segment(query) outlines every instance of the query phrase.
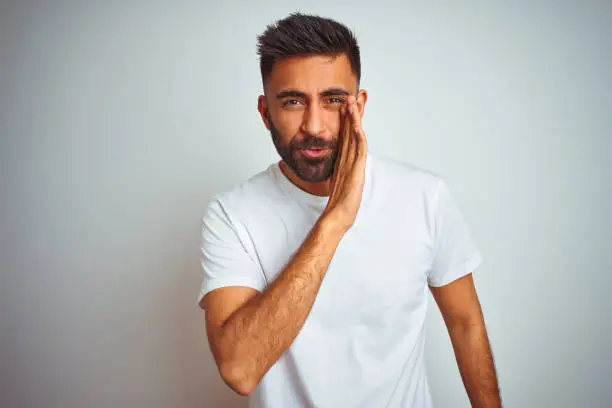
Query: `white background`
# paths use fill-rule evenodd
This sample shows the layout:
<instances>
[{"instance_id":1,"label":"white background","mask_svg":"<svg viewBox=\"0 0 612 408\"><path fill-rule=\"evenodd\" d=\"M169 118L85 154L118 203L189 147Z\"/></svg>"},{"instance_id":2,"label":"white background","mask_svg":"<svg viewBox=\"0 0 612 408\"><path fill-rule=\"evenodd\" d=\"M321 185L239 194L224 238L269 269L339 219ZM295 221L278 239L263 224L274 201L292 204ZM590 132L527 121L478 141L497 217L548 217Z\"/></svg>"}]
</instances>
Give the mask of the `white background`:
<instances>
[{"instance_id":1,"label":"white background","mask_svg":"<svg viewBox=\"0 0 612 408\"><path fill-rule=\"evenodd\" d=\"M206 342L203 315L195 303L201 280L199 263L199 227L204 205L211 196L264 169L278 157L255 108L261 88L255 44L265 25L298 9L337 19L356 31L362 49L363 85L370 95L364 120L370 151L424 167L445 177L486 260L474 275L487 320L506 407L606 407L612 404L611 308L612 244L611 120L612 106L612 5L596 1L428 2L268 1L166 2L4 1L0 7L0 234L0 406L5 407L245 407L245 400L234 395L219 379ZM439 311L431 303L427 352L431 390L437 407L469 407Z\"/></svg>"}]
</instances>

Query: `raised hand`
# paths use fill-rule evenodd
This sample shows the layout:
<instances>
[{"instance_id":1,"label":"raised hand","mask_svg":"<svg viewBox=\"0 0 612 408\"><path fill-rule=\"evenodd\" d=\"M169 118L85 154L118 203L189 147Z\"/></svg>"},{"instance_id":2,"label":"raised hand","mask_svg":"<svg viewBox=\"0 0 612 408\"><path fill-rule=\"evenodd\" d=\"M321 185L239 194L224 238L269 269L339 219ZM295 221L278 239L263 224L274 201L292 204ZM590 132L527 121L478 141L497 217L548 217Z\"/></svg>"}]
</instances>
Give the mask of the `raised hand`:
<instances>
[{"instance_id":1,"label":"raised hand","mask_svg":"<svg viewBox=\"0 0 612 408\"><path fill-rule=\"evenodd\" d=\"M331 191L327 206L322 215L330 219L345 231L351 228L356 218L361 202L365 178L365 170L367 151L366 137L361 126L361 119L355 97L350 95L346 104L341 110L342 122L339 138L340 150L335 164L331 182Z\"/></svg>"}]
</instances>

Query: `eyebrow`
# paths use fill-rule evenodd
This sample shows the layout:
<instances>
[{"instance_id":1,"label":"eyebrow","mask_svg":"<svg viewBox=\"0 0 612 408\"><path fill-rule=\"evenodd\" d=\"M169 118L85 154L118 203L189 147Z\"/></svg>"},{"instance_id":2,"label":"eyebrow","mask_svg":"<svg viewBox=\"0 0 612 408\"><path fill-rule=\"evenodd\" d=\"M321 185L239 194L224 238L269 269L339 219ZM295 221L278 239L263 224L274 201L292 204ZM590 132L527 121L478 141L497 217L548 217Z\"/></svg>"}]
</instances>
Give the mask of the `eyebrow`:
<instances>
[{"instance_id":1,"label":"eyebrow","mask_svg":"<svg viewBox=\"0 0 612 408\"><path fill-rule=\"evenodd\" d=\"M307 97L306 93L296 90L291 89L289 90L282 91L276 95L276 99L282 99L288 97L296 97L306 99ZM342 88L329 88L324 91L320 92L319 96L322 97L338 95L349 96L350 92Z\"/></svg>"}]
</instances>

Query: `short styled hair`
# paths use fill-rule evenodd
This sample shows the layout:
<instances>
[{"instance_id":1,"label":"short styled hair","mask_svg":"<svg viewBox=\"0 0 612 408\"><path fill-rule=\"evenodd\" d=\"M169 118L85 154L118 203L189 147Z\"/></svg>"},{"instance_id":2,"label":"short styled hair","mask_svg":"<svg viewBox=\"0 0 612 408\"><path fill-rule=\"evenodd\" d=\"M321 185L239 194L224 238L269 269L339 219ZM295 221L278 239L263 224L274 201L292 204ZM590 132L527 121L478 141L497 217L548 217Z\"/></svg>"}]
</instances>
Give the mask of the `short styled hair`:
<instances>
[{"instance_id":1,"label":"short styled hair","mask_svg":"<svg viewBox=\"0 0 612 408\"><path fill-rule=\"evenodd\" d=\"M269 78L276 61L287 57L323 55L336 56L344 53L349 59L352 72L356 75L358 85L361 77L360 51L354 33L344 25L334 20L314 15L309 15L296 12L281 20L267 26L266 30L257 37L258 43L257 52L260 58L260 67L262 79L264 86Z\"/></svg>"}]
</instances>

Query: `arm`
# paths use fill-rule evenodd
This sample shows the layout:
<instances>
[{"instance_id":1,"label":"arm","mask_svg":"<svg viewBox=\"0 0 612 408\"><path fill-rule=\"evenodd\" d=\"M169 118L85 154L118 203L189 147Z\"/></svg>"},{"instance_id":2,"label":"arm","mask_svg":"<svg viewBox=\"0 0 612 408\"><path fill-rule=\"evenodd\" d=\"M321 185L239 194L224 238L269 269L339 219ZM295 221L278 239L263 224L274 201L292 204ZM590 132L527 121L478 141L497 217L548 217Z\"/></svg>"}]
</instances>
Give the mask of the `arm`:
<instances>
[{"instance_id":1,"label":"arm","mask_svg":"<svg viewBox=\"0 0 612 408\"><path fill-rule=\"evenodd\" d=\"M479 408L496 408L501 407L501 399L492 355L481 308L473 282L472 274L469 274L447 285L439 287L429 287L440 310L449 333L462 379L472 406Z\"/></svg>"},{"instance_id":2,"label":"arm","mask_svg":"<svg viewBox=\"0 0 612 408\"><path fill-rule=\"evenodd\" d=\"M207 332L212 351L223 379L232 389L243 395L248 395L259 382L262 377L281 356L294 340L309 314L327 269L343 234L333 223L321 219L311 231L301 246L279 276L264 293L260 293L251 288L237 287L220 288L209 293L204 299Z\"/></svg>"},{"instance_id":3,"label":"arm","mask_svg":"<svg viewBox=\"0 0 612 408\"><path fill-rule=\"evenodd\" d=\"M214 290L204 297L204 306L206 311L209 342L222 378L233 389L244 396L250 394L264 375L289 347L302 327L311 309L325 274L341 239L354 223L360 205L365 177L367 150L365 135L361 129L360 114L355 97L350 95L347 106L341 112L343 122L339 139L340 149L331 180L330 196L325 210L296 253L269 288L262 293L243 287L227 287Z\"/></svg>"}]
</instances>

